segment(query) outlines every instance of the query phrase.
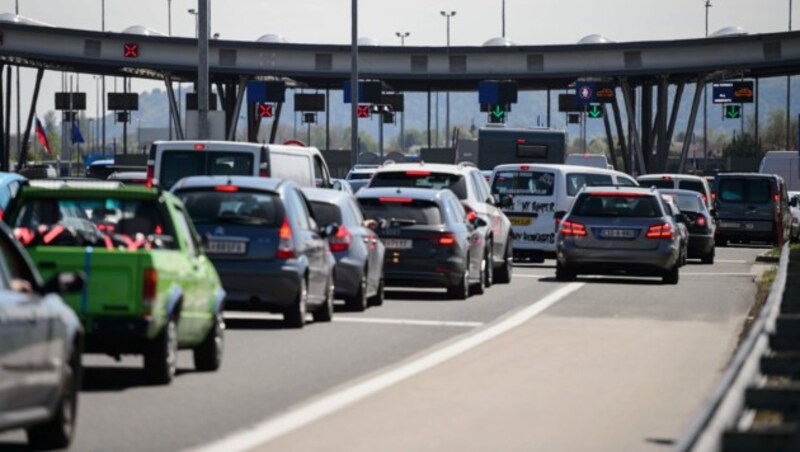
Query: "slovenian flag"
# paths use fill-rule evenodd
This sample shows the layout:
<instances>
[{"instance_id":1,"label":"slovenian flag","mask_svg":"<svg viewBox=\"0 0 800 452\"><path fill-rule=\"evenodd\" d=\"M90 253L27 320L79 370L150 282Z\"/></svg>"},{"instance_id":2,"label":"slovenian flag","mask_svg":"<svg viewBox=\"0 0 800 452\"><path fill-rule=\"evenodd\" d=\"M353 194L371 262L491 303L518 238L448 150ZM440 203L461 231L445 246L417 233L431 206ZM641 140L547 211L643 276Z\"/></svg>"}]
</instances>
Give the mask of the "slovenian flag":
<instances>
[{"instance_id":1,"label":"slovenian flag","mask_svg":"<svg viewBox=\"0 0 800 452\"><path fill-rule=\"evenodd\" d=\"M39 142L46 150L48 155L52 155L52 151L44 129L38 117L36 117L36 130L37 138Z\"/></svg>"}]
</instances>

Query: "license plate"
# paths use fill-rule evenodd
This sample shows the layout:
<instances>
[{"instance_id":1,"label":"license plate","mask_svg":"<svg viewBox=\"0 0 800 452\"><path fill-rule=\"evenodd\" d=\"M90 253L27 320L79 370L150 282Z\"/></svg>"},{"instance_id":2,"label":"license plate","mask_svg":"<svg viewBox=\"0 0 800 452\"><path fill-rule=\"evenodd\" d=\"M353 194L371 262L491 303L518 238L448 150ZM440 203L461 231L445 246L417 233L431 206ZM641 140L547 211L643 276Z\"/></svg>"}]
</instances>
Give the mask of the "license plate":
<instances>
[{"instance_id":1,"label":"license plate","mask_svg":"<svg viewBox=\"0 0 800 452\"><path fill-rule=\"evenodd\" d=\"M740 223L736 222L724 222L724 221L719 223L720 228L734 229L738 229L741 227Z\"/></svg>"},{"instance_id":2,"label":"license plate","mask_svg":"<svg viewBox=\"0 0 800 452\"><path fill-rule=\"evenodd\" d=\"M208 242L207 252L210 254L246 254L246 242L242 241L225 241L216 240Z\"/></svg>"},{"instance_id":3,"label":"license plate","mask_svg":"<svg viewBox=\"0 0 800 452\"><path fill-rule=\"evenodd\" d=\"M528 226L532 225L533 221L533 217L510 217L509 219L511 223L512 226Z\"/></svg>"},{"instance_id":4,"label":"license plate","mask_svg":"<svg viewBox=\"0 0 800 452\"><path fill-rule=\"evenodd\" d=\"M413 243L411 239L384 239L385 248L390 249L411 249Z\"/></svg>"},{"instance_id":5,"label":"license plate","mask_svg":"<svg viewBox=\"0 0 800 452\"><path fill-rule=\"evenodd\" d=\"M601 238L618 239L633 239L636 235L636 231L632 229L604 229L600 231Z\"/></svg>"}]
</instances>

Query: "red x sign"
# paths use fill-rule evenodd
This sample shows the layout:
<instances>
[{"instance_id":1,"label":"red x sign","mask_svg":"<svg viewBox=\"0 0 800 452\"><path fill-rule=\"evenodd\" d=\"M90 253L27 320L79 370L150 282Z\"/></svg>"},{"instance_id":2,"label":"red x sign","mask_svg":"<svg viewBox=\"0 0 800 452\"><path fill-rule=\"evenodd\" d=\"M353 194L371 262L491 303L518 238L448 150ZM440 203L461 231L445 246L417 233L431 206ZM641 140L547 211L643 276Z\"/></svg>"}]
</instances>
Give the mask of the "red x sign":
<instances>
[{"instance_id":1,"label":"red x sign","mask_svg":"<svg viewBox=\"0 0 800 452\"><path fill-rule=\"evenodd\" d=\"M272 118L273 116L273 105L271 104L258 104L258 111L259 117L264 118Z\"/></svg>"},{"instance_id":2,"label":"red x sign","mask_svg":"<svg viewBox=\"0 0 800 452\"><path fill-rule=\"evenodd\" d=\"M357 117L360 118L369 118L370 116L370 105L358 105L357 108Z\"/></svg>"},{"instance_id":3,"label":"red x sign","mask_svg":"<svg viewBox=\"0 0 800 452\"><path fill-rule=\"evenodd\" d=\"M123 53L125 58L138 58L139 54L139 45L135 43L125 43L123 47Z\"/></svg>"}]
</instances>

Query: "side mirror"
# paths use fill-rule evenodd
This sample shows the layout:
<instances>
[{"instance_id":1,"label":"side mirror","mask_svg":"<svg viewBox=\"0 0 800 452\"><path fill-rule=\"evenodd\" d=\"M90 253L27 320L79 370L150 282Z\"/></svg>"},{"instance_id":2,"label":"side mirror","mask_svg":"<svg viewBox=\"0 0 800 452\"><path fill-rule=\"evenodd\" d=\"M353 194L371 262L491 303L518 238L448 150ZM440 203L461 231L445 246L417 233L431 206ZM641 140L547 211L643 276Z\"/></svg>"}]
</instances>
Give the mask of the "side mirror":
<instances>
[{"instance_id":1,"label":"side mirror","mask_svg":"<svg viewBox=\"0 0 800 452\"><path fill-rule=\"evenodd\" d=\"M332 189L339 191L342 191L342 186L341 182L337 180L332 183Z\"/></svg>"},{"instance_id":2,"label":"side mirror","mask_svg":"<svg viewBox=\"0 0 800 452\"><path fill-rule=\"evenodd\" d=\"M82 274L74 272L62 272L57 274L45 283L42 289L44 293L70 294L82 291L84 287L84 278Z\"/></svg>"},{"instance_id":3,"label":"side mirror","mask_svg":"<svg viewBox=\"0 0 800 452\"><path fill-rule=\"evenodd\" d=\"M379 221L374 219L366 219L362 224L362 226L369 229L374 231L379 229L380 225Z\"/></svg>"},{"instance_id":4,"label":"side mirror","mask_svg":"<svg viewBox=\"0 0 800 452\"><path fill-rule=\"evenodd\" d=\"M513 207L513 197L510 195L506 194L502 194L500 195L499 196L498 207L505 208L509 208Z\"/></svg>"},{"instance_id":5,"label":"side mirror","mask_svg":"<svg viewBox=\"0 0 800 452\"><path fill-rule=\"evenodd\" d=\"M331 223L321 228L320 232L318 233L324 238L326 238L334 236L339 230L339 225L335 223Z\"/></svg>"}]
</instances>

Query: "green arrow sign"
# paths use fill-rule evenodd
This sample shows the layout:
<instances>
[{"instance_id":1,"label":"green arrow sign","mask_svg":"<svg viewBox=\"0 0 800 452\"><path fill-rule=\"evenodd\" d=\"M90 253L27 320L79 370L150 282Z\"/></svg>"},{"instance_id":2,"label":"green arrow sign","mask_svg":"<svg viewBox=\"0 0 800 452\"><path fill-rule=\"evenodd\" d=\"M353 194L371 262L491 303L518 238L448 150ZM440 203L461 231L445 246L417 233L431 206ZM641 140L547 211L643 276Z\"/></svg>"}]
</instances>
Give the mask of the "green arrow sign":
<instances>
[{"instance_id":1,"label":"green arrow sign","mask_svg":"<svg viewBox=\"0 0 800 452\"><path fill-rule=\"evenodd\" d=\"M741 118L741 106L739 105L726 105L725 108L725 118L730 119L737 119Z\"/></svg>"},{"instance_id":2,"label":"green arrow sign","mask_svg":"<svg viewBox=\"0 0 800 452\"><path fill-rule=\"evenodd\" d=\"M588 110L588 115L592 118L602 118L603 116L603 111L600 107L599 105L591 105L589 109Z\"/></svg>"},{"instance_id":3,"label":"green arrow sign","mask_svg":"<svg viewBox=\"0 0 800 452\"><path fill-rule=\"evenodd\" d=\"M494 110L491 111L491 113L494 117L498 119L502 118L505 114L505 112L500 106L496 106Z\"/></svg>"}]
</instances>

